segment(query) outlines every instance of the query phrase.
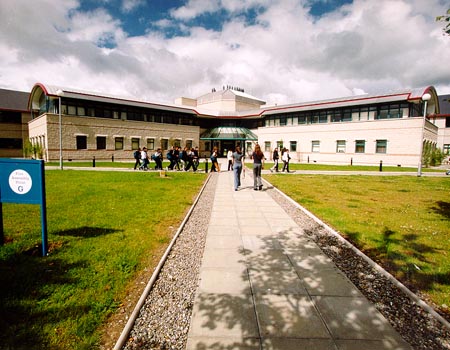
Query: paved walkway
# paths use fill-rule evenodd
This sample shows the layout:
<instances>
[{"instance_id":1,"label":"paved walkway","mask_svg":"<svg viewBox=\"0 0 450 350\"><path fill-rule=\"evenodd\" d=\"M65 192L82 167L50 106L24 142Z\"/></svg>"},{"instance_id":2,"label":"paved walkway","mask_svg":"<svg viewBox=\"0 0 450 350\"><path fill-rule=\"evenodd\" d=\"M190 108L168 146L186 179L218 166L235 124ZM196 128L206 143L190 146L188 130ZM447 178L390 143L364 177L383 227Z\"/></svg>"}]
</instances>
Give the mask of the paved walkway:
<instances>
[{"instance_id":1,"label":"paved walkway","mask_svg":"<svg viewBox=\"0 0 450 350\"><path fill-rule=\"evenodd\" d=\"M386 320L303 232L303 231L265 191L253 191L253 178L247 175L239 191L233 191L233 172L217 173L218 179L200 275L200 284L196 295L187 346L188 350L214 349L219 350L250 350L257 349L286 350L297 349L332 350L357 350L411 349L392 328Z\"/></svg>"}]
</instances>

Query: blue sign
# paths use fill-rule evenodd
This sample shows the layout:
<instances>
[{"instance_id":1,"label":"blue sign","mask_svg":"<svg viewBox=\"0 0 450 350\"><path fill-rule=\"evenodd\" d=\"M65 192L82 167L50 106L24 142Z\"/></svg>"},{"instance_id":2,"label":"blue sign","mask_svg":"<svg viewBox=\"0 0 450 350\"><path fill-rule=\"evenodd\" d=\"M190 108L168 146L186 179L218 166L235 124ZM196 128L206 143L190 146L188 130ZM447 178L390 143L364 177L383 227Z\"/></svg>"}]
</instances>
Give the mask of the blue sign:
<instances>
[{"instance_id":1,"label":"blue sign","mask_svg":"<svg viewBox=\"0 0 450 350\"><path fill-rule=\"evenodd\" d=\"M3 244L3 222L2 203L14 203L37 204L41 205L42 246L42 255L46 256L48 252L47 235L46 205L45 182L44 162L40 160L10 159L0 159L0 243Z\"/></svg>"}]
</instances>

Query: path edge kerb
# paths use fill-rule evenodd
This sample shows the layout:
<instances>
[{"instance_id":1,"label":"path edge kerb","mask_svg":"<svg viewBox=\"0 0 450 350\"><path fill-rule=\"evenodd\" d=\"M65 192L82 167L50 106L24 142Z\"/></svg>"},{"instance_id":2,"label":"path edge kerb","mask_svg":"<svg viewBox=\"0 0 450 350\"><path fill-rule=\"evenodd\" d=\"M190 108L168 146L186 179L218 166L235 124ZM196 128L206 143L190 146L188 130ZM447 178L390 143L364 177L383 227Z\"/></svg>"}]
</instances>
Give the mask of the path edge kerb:
<instances>
[{"instance_id":1,"label":"path edge kerb","mask_svg":"<svg viewBox=\"0 0 450 350\"><path fill-rule=\"evenodd\" d=\"M129 318L122 332L113 349L114 350L121 350L123 347L132 329L141 309L143 306L147 297L151 290L158 277L160 272L166 261L170 252L178 237L183 230L187 222L190 217L211 177L211 173L209 173L203 185L194 201L189 210L171 241L165 252L154 271L141 296Z\"/></svg>"},{"instance_id":2,"label":"path edge kerb","mask_svg":"<svg viewBox=\"0 0 450 350\"><path fill-rule=\"evenodd\" d=\"M392 275L353 245L336 231L321 220L312 213L291 198L268 181L264 179L267 184L290 202L308 216L347 246L355 253L366 261L369 265L380 273L406 294L410 299L435 318L440 322L448 329L450 330L450 323L430 306L409 289Z\"/></svg>"}]
</instances>

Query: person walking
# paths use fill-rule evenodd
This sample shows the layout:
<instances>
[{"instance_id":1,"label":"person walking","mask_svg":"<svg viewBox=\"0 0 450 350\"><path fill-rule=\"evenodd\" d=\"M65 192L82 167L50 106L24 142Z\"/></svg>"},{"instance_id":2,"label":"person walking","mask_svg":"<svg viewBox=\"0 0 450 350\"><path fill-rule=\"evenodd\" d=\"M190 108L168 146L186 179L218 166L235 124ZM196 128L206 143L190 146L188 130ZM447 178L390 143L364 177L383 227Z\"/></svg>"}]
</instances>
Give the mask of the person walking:
<instances>
[{"instance_id":1,"label":"person walking","mask_svg":"<svg viewBox=\"0 0 450 350\"><path fill-rule=\"evenodd\" d=\"M232 167L234 174L234 189L236 192L241 185L241 183L240 178L244 163L244 156L239 146L237 146L234 153L232 153Z\"/></svg>"},{"instance_id":2,"label":"person walking","mask_svg":"<svg viewBox=\"0 0 450 350\"><path fill-rule=\"evenodd\" d=\"M282 155L283 167L282 172L286 172L285 171L289 173L289 162L290 158L288 149L285 148L283 153Z\"/></svg>"},{"instance_id":3,"label":"person walking","mask_svg":"<svg viewBox=\"0 0 450 350\"><path fill-rule=\"evenodd\" d=\"M227 153L228 167L228 171L233 170L233 152L230 148Z\"/></svg>"},{"instance_id":4,"label":"person walking","mask_svg":"<svg viewBox=\"0 0 450 350\"><path fill-rule=\"evenodd\" d=\"M279 159L278 148L275 148L273 152L272 158L273 158L274 163L273 167L270 168L270 170L272 173L274 169L277 173L279 171L278 169L279 163Z\"/></svg>"},{"instance_id":5,"label":"person walking","mask_svg":"<svg viewBox=\"0 0 450 350\"><path fill-rule=\"evenodd\" d=\"M141 156L142 164L139 169L144 171L148 170L149 159L148 158L147 148L145 147L144 146L141 152Z\"/></svg>"},{"instance_id":6,"label":"person walking","mask_svg":"<svg viewBox=\"0 0 450 350\"><path fill-rule=\"evenodd\" d=\"M134 170L135 170L140 167L141 163L140 161L141 157L141 148L139 147L133 154L135 161Z\"/></svg>"},{"instance_id":7,"label":"person walking","mask_svg":"<svg viewBox=\"0 0 450 350\"><path fill-rule=\"evenodd\" d=\"M260 148L259 144L256 144L254 151L252 154L253 164L254 189L255 190L262 190L263 184L262 186L261 170L263 169L264 161L265 158L263 153Z\"/></svg>"}]
</instances>

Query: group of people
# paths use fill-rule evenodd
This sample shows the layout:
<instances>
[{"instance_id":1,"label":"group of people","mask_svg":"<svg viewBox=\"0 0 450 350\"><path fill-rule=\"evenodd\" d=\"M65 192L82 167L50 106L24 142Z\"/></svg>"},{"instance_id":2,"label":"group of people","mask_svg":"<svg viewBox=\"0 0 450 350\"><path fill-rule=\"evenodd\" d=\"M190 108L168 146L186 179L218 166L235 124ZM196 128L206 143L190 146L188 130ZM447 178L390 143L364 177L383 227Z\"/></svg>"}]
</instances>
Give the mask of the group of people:
<instances>
[{"instance_id":1,"label":"group of people","mask_svg":"<svg viewBox=\"0 0 450 350\"><path fill-rule=\"evenodd\" d=\"M261 172L264 166L265 157L259 145L257 143L252 153L251 158L253 161L253 177L254 181L253 188L255 191L262 190L263 187L261 175ZM244 168L244 160L245 158L240 146L237 146L234 152L230 155L229 164L229 170L230 168L230 161L231 159L231 164L234 174L234 190L238 191L241 186L241 175Z\"/></svg>"},{"instance_id":2,"label":"group of people","mask_svg":"<svg viewBox=\"0 0 450 350\"><path fill-rule=\"evenodd\" d=\"M192 168L194 172L197 171L199 163L199 158L198 147L194 148L190 148L186 147L184 148L172 146L166 155L166 156L170 163L166 170L180 170L188 171ZM154 170L163 170L163 154L161 148L159 148L149 157L147 148L143 147L136 150L133 155L135 160L134 170L138 169L143 171L149 170L150 159L155 162Z\"/></svg>"},{"instance_id":3,"label":"group of people","mask_svg":"<svg viewBox=\"0 0 450 350\"><path fill-rule=\"evenodd\" d=\"M291 158L289 154L289 150L287 148L283 148L281 152L281 159L283 163L282 172L289 172L289 162ZM273 152L272 156L274 163L273 167L269 169L272 173L274 171L279 172L279 160L280 156L279 155L278 148L275 148Z\"/></svg>"}]
</instances>

